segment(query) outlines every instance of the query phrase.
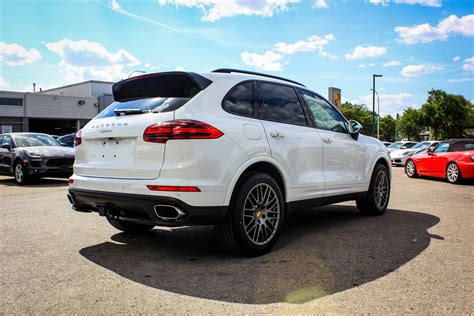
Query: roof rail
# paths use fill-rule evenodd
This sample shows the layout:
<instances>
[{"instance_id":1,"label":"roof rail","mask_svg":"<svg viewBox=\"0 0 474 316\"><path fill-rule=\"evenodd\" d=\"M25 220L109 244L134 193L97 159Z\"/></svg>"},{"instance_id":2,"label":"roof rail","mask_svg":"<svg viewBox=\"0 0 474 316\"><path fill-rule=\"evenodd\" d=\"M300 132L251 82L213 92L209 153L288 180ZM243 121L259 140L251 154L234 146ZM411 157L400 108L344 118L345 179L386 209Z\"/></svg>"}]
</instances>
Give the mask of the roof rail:
<instances>
[{"instance_id":1,"label":"roof rail","mask_svg":"<svg viewBox=\"0 0 474 316\"><path fill-rule=\"evenodd\" d=\"M238 73L254 75L271 78L289 82L305 87L307 87L306 86L298 82L288 79L276 76L261 73L249 71L235 69L227 68L221 68L213 71L211 72L214 73Z\"/></svg>"}]
</instances>

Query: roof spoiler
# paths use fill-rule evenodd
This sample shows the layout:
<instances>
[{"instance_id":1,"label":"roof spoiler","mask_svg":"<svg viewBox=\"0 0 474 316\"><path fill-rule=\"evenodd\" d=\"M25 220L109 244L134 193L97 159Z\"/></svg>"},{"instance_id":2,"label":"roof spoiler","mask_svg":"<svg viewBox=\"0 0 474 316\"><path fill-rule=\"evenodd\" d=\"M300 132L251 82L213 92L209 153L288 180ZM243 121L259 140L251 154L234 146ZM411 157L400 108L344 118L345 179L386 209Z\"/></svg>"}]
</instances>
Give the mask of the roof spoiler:
<instances>
[{"instance_id":1,"label":"roof spoiler","mask_svg":"<svg viewBox=\"0 0 474 316\"><path fill-rule=\"evenodd\" d=\"M191 98L199 92L210 85L212 81L198 74L191 72L184 72L175 71L171 72L165 72L149 74L134 77L117 82L112 87L113 96L115 101L123 102L141 99L162 97Z\"/></svg>"}]
</instances>

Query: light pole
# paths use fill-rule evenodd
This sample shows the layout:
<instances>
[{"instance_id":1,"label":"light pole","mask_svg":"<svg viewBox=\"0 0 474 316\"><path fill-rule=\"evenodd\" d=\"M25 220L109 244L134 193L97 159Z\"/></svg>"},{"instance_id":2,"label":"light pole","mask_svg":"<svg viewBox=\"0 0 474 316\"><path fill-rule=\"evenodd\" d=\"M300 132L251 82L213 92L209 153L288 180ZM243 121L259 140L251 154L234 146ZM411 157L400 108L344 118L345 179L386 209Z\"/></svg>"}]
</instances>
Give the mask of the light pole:
<instances>
[{"instance_id":1,"label":"light pole","mask_svg":"<svg viewBox=\"0 0 474 316\"><path fill-rule=\"evenodd\" d=\"M380 139L380 102L378 93L375 89L375 93L377 97L377 139Z\"/></svg>"},{"instance_id":2,"label":"light pole","mask_svg":"<svg viewBox=\"0 0 474 316\"><path fill-rule=\"evenodd\" d=\"M373 121L372 136L375 137L375 78L378 77L383 77L383 75L381 75L373 74L373 86L372 90L373 102L373 112L372 110Z\"/></svg>"},{"instance_id":3,"label":"light pole","mask_svg":"<svg viewBox=\"0 0 474 316\"><path fill-rule=\"evenodd\" d=\"M146 71L137 70L132 72L128 75L127 79L131 77L133 75L131 74L138 73L146 73Z\"/></svg>"}]
</instances>

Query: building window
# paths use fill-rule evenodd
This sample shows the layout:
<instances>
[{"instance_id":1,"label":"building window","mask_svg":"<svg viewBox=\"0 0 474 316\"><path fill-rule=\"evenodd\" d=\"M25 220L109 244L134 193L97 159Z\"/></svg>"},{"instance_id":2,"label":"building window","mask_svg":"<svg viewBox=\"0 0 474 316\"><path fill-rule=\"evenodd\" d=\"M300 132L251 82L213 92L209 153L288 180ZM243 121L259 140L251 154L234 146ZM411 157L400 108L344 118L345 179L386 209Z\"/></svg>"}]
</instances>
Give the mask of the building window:
<instances>
[{"instance_id":1,"label":"building window","mask_svg":"<svg viewBox=\"0 0 474 316\"><path fill-rule=\"evenodd\" d=\"M0 98L0 105L17 106L22 106L22 99L8 98Z\"/></svg>"}]
</instances>

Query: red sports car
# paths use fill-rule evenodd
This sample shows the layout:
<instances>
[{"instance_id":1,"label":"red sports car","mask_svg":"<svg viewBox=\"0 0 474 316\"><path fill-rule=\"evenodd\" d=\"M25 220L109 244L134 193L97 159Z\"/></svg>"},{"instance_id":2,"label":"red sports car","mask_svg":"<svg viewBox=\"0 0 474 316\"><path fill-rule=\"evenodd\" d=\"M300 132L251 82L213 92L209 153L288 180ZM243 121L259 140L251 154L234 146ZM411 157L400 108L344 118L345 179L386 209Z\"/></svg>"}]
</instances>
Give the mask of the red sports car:
<instances>
[{"instance_id":1,"label":"red sports car","mask_svg":"<svg viewBox=\"0 0 474 316\"><path fill-rule=\"evenodd\" d=\"M452 139L440 143L433 149L428 150L426 153L413 156L408 159L405 165L405 173L412 178L420 175L433 177L444 178L451 183L458 183L463 179L474 178L474 139Z\"/></svg>"}]
</instances>

